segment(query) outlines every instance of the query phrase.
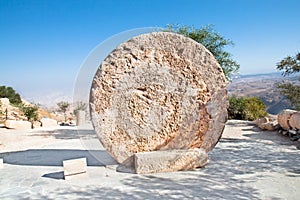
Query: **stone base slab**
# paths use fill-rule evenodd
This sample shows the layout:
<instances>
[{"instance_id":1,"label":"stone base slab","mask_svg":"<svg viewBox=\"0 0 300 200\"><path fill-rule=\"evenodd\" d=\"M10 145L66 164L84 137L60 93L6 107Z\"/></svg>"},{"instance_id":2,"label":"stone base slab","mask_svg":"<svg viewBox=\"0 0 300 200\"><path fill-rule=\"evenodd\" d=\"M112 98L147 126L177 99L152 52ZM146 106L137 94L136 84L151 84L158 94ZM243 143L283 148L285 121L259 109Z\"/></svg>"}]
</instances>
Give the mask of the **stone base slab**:
<instances>
[{"instance_id":1,"label":"stone base slab","mask_svg":"<svg viewBox=\"0 0 300 200\"><path fill-rule=\"evenodd\" d=\"M86 174L87 170L87 162L86 158L80 158L76 159L68 160L63 161L64 175L65 180L69 180L71 177L76 176L85 176L82 174Z\"/></svg>"},{"instance_id":2,"label":"stone base slab","mask_svg":"<svg viewBox=\"0 0 300 200\"><path fill-rule=\"evenodd\" d=\"M197 148L192 149L184 150L172 150L162 151L142 152L134 154L135 172L138 174L144 174L164 172L172 172L176 171L189 170L205 166L208 161L208 156L205 150Z\"/></svg>"}]
</instances>

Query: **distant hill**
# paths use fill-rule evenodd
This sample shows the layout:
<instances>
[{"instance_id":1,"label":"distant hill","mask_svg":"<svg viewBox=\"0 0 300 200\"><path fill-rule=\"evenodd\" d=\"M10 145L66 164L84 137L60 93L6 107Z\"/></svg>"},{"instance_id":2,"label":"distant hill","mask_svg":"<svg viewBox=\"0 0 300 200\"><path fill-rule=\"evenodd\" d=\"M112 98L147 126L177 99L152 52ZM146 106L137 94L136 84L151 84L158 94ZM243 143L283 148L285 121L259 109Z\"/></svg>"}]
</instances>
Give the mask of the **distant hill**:
<instances>
[{"instance_id":1,"label":"distant hill","mask_svg":"<svg viewBox=\"0 0 300 200\"><path fill-rule=\"evenodd\" d=\"M24 115L20 108L8 102L10 101L6 98L0 98L0 123L5 123L3 122L7 119L12 120L25 120L26 122L27 118ZM49 118L55 119L58 117L55 115L45 110L46 109L39 108L38 111L38 118L41 119L44 117ZM33 106L33 105L26 101L22 99L23 104L31 106Z\"/></svg>"},{"instance_id":2,"label":"distant hill","mask_svg":"<svg viewBox=\"0 0 300 200\"><path fill-rule=\"evenodd\" d=\"M268 74L244 75L234 79L231 83L229 83L227 87L228 89L229 95L244 96L254 96L260 98L264 102L267 107L267 112L271 114L278 114L281 110L285 109L289 109L291 108L289 100L284 97L275 86L275 83L281 83L284 79L280 73L271 73ZM297 79L294 75L288 79L293 81Z\"/></svg>"}]
</instances>

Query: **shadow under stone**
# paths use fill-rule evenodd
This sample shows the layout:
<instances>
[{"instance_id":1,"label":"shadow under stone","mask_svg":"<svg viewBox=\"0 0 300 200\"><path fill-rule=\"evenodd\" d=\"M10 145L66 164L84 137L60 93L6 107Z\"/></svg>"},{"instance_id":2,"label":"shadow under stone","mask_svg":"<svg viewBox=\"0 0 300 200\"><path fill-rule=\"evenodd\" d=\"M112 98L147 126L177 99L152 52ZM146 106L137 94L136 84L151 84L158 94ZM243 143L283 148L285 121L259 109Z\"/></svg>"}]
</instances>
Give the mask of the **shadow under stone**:
<instances>
[{"instance_id":1,"label":"shadow under stone","mask_svg":"<svg viewBox=\"0 0 300 200\"><path fill-rule=\"evenodd\" d=\"M63 180L64 178L64 172L63 171L57 172L56 172L45 174L41 177L55 179L59 180Z\"/></svg>"},{"instance_id":2,"label":"shadow under stone","mask_svg":"<svg viewBox=\"0 0 300 200\"><path fill-rule=\"evenodd\" d=\"M44 166L63 166L62 162L65 160L80 158L86 157L87 161L87 166L99 166L114 165L118 163L104 150L87 150L65 149L28 149L30 150L2 153L2 157L4 158L4 163L16 165Z\"/></svg>"}]
</instances>

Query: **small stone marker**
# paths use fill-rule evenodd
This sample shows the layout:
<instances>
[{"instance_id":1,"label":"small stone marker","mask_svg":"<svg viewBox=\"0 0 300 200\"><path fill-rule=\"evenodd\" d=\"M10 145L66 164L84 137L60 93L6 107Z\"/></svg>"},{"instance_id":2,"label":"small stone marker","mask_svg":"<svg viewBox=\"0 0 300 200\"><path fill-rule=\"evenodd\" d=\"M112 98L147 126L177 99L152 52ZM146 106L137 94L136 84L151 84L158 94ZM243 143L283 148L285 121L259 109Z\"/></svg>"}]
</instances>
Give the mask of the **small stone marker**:
<instances>
[{"instance_id":1,"label":"small stone marker","mask_svg":"<svg viewBox=\"0 0 300 200\"><path fill-rule=\"evenodd\" d=\"M194 169L199 167L203 167L208 162L208 156L205 150L197 148L186 150L174 150L162 151L144 152L136 153L134 157L135 163L135 172L138 174L158 173L161 172L170 172L177 171Z\"/></svg>"},{"instance_id":2,"label":"small stone marker","mask_svg":"<svg viewBox=\"0 0 300 200\"><path fill-rule=\"evenodd\" d=\"M85 124L85 111L79 110L76 112L76 126L81 126Z\"/></svg>"},{"instance_id":3,"label":"small stone marker","mask_svg":"<svg viewBox=\"0 0 300 200\"><path fill-rule=\"evenodd\" d=\"M65 180L69 180L75 176L82 175L86 173L87 171L87 163L86 158L77 158L79 159L75 159L67 160L63 161L64 173Z\"/></svg>"},{"instance_id":4,"label":"small stone marker","mask_svg":"<svg viewBox=\"0 0 300 200\"><path fill-rule=\"evenodd\" d=\"M3 159L1 157L0 162L0 169L3 168Z\"/></svg>"}]
</instances>

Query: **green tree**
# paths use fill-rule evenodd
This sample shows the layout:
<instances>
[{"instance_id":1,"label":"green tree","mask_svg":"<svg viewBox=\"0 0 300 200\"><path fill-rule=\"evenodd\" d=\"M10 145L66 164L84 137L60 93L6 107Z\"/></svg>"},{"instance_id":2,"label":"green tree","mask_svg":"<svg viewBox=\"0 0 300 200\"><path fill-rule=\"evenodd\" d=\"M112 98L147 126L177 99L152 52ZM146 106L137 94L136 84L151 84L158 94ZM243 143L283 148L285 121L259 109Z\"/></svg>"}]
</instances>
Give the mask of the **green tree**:
<instances>
[{"instance_id":1,"label":"green tree","mask_svg":"<svg viewBox=\"0 0 300 200\"><path fill-rule=\"evenodd\" d=\"M280 92L288 98L290 102L292 107L297 110L300 110L300 85L286 81L284 81L281 83L276 85ZM282 71L282 75L285 77L300 72L300 53L298 53L294 56L288 56L286 57L277 64L277 69Z\"/></svg>"},{"instance_id":2,"label":"green tree","mask_svg":"<svg viewBox=\"0 0 300 200\"><path fill-rule=\"evenodd\" d=\"M0 86L0 98L8 98L10 101L10 103L17 105L22 103L21 97L20 96L12 87Z\"/></svg>"},{"instance_id":3,"label":"green tree","mask_svg":"<svg viewBox=\"0 0 300 200\"><path fill-rule=\"evenodd\" d=\"M76 103L76 106L73 112L75 115L76 113L76 112L80 110L85 111L86 111L87 107L87 103L85 103L81 101L80 101Z\"/></svg>"},{"instance_id":4,"label":"green tree","mask_svg":"<svg viewBox=\"0 0 300 200\"><path fill-rule=\"evenodd\" d=\"M256 97L240 97L233 96L229 97L229 106L228 111L229 119L249 120L254 120L267 115L266 108L266 107L262 100L261 100Z\"/></svg>"},{"instance_id":5,"label":"green tree","mask_svg":"<svg viewBox=\"0 0 300 200\"><path fill-rule=\"evenodd\" d=\"M227 39L222 36L217 32L214 30L212 25L205 26L198 29L191 26L169 25L167 25L167 27L166 31L168 31L178 33L190 38L203 45L212 53L218 62L221 66L223 70L227 80L231 81L232 74L233 75L238 72L240 66L237 62L232 59L232 55L224 49L226 48L224 47L235 45L232 41Z\"/></svg>"},{"instance_id":6,"label":"green tree","mask_svg":"<svg viewBox=\"0 0 300 200\"><path fill-rule=\"evenodd\" d=\"M37 105L32 106L30 105L22 105L20 108L22 112L23 112L26 117L28 121L36 121L38 117L38 112L37 112L39 108Z\"/></svg>"},{"instance_id":7,"label":"green tree","mask_svg":"<svg viewBox=\"0 0 300 200\"><path fill-rule=\"evenodd\" d=\"M58 106L60 111L64 113L65 123L67 120L67 113L66 113L70 105L68 102L60 101L62 102L57 103L57 107Z\"/></svg>"},{"instance_id":8,"label":"green tree","mask_svg":"<svg viewBox=\"0 0 300 200\"><path fill-rule=\"evenodd\" d=\"M20 109L24 114L26 116L27 120L31 122L32 126L33 129L33 122L37 120L38 116L38 111L39 107L36 105L28 105L20 104L19 109L20 107Z\"/></svg>"}]
</instances>

